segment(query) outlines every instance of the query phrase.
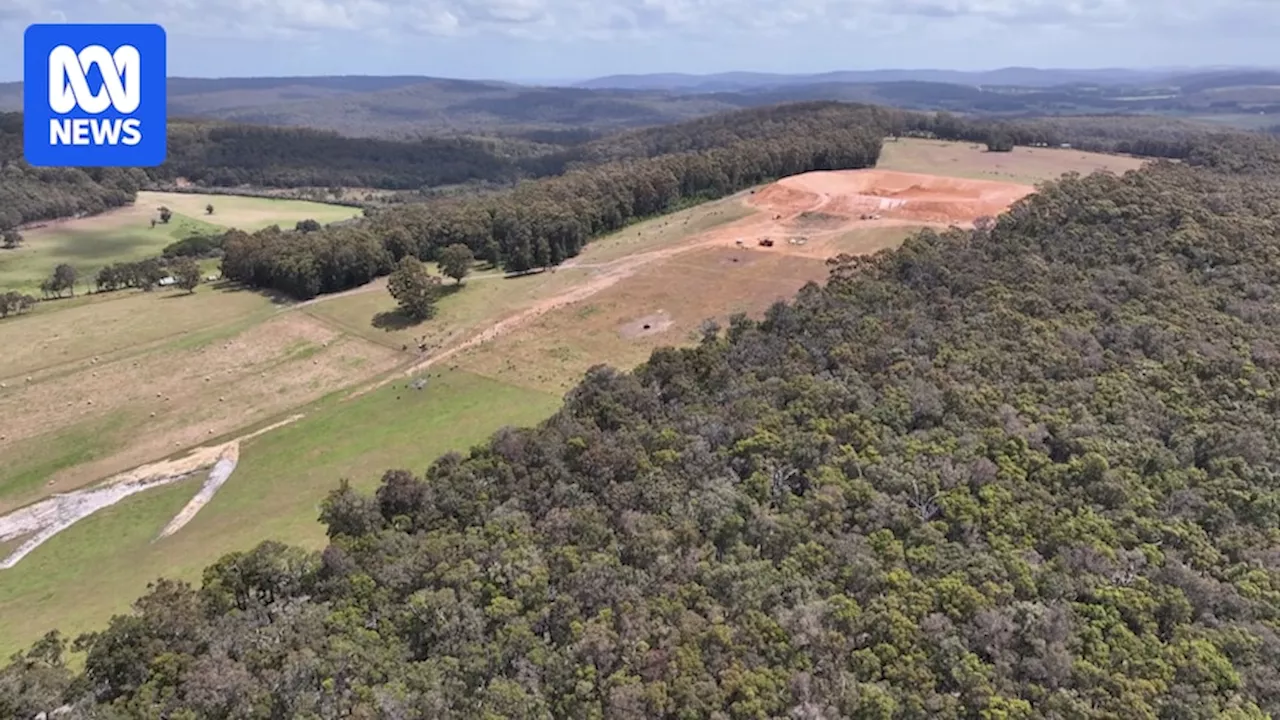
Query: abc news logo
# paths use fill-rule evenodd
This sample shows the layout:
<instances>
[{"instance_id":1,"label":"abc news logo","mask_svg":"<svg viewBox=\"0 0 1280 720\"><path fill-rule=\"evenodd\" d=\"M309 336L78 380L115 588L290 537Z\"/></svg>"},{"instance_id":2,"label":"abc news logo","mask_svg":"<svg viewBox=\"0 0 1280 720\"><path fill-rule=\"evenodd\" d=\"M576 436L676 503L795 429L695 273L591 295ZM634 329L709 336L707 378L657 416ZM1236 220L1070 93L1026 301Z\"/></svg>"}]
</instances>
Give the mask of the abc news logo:
<instances>
[{"instance_id":1,"label":"abc news logo","mask_svg":"<svg viewBox=\"0 0 1280 720\"><path fill-rule=\"evenodd\" d=\"M36 24L28 27L24 40L24 150L27 161L36 166L147 167L162 164L166 151L166 40L163 28L157 25Z\"/></svg>"},{"instance_id":2,"label":"abc news logo","mask_svg":"<svg viewBox=\"0 0 1280 720\"><path fill-rule=\"evenodd\" d=\"M58 45L49 54L49 107L53 112L65 115L76 110L95 115L102 113L109 108L126 115L135 112L141 103L140 54L133 45L121 45L113 54L101 45L91 45L77 52L67 45ZM136 118L81 118L50 119L50 144L97 145L136 145L142 140L141 121ZM96 66L102 76L102 87L96 94L90 90L86 70Z\"/></svg>"}]
</instances>

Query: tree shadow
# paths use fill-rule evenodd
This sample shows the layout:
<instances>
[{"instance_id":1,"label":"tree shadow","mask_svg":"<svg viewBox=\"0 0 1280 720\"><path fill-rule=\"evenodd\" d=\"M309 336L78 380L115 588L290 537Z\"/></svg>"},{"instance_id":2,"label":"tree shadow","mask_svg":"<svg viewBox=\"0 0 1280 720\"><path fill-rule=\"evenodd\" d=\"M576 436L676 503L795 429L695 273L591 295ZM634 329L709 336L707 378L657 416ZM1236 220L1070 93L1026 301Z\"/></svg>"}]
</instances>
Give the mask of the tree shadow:
<instances>
[{"instance_id":1,"label":"tree shadow","mask_svg":"<svg viewBox=\"0 0 1280 720\"><path fill-rule=\"evenodd\" d=\"M220 278L219 280L202 282L202 287L210 287L213 291L225 294L252 293L267 299L274 305L285 306L299 303L300 301L283 292L268 288L255 288L238 282Z\"/></svg>"},{"instance_id":2,"label":"tree shadow","mask_svg":"<svg viewBox=\"0 0 1280 720\"><path fill-rule=\"evenodd\" d=\"M388 332L392 332L409 328L419 324L424 320L416 320L409 317L398 310L378 312L373 318L371 323L374 327Z\"/></svg>"},{"instance_id":3,"label":"tree shadow","mask_svg":"<svg viewBox=\"0 0 1280 720\"><path fill-rule=\"evenodd\" d=\"M419 320L412 319L398 309L380 312L374 315L371 322L373 327L389 332L403 330L418 325L431 319L430 317ZM465 284L454 283L438 287L437 292L437 300L442 299L458 292L465 288Z\"/></svg>"},{"instance_id":4,"label":"tree shadow","mask_svg":"<svg viewBox=\"0 0 1280 720\"><path fill-rule=\"evenodd\" d=\"M548 272L548 268L534 268L528 270L516 272L511 272L504 275L503 279L509 280L533 276Z\"/></svg>"}]
</instances>

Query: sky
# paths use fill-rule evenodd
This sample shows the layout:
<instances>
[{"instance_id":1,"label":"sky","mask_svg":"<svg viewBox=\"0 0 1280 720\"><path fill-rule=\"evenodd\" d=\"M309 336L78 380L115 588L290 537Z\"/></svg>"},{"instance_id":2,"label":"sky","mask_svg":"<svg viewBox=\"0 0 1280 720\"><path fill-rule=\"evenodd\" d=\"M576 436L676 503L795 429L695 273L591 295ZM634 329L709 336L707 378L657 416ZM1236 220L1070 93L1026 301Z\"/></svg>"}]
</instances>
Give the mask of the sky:
<instances>
[{"instance_id":1,"label":"sky","mask_svg":"<svg viewBox=\"0 0 1280 720\"><path fill-rule=\"evenodd\" d=\"M204 77L307 75L420 75L524 81L566 81L620 73L751 71L797 73L890 68L989 69L1010 66L1063 68L1280 65L1280 0L784 0L306 0L0 0L0 81L20 80L22 31L31 22L159 22L168 30L169 75Z\"/></svg>"}]
</instances>

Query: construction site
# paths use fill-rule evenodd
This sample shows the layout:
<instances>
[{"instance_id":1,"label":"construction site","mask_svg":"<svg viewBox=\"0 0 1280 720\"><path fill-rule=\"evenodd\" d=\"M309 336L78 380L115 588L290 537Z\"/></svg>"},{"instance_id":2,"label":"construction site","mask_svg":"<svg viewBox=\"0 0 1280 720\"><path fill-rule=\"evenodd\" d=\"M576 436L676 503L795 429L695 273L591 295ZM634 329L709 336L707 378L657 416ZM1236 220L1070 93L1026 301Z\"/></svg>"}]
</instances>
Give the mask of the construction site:
<instances>
[{"instance_id":1,"label":"construction site","mask_svg":"<svg viewBox=\"0 0 1280 720\"><path fill-rule=\"evenodd\" d=\"M712 231L697 239L702 244L724 244L743 249L753 248L823 259L848 251L845 240L866 234L860 231L881 228L972 226L977 218L997 216L1015 202L1035 191L1032 185L879 170L813 172L786 178L747 195L743 202L758 211L751 216Z\"/></svg>"}]
</instances>

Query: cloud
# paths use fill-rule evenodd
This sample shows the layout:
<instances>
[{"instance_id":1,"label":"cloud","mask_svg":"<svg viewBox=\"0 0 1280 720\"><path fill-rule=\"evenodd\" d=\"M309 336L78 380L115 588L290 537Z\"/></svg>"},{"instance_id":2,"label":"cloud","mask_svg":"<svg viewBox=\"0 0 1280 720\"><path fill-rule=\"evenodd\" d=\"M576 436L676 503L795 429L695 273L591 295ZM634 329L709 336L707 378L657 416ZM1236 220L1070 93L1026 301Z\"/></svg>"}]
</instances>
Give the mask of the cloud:
<instances>
[{"instance_id":1,"label":"cloud","mask_svg":"<svg viewBox=\"0 0 1280 720\"><path fill-rule=\"evenodd\" d=\"M150 21L164 23L172 33L195 36L296 37L335 32L357 33L380 38L496 34L548 40L600 39L698 33L710 37L743 32L755 33L809 26L898 27L902 18L927 25L975 21L1004 26L1111 27L1132 27L1135 32L1149 27L1231 27L1243 24L1276 28L1280 23L1274 0L110 0L0 0L0 23L17 24L36 21L56 21L60 13L71 21Z\"/></svg>"}]
</instances>

